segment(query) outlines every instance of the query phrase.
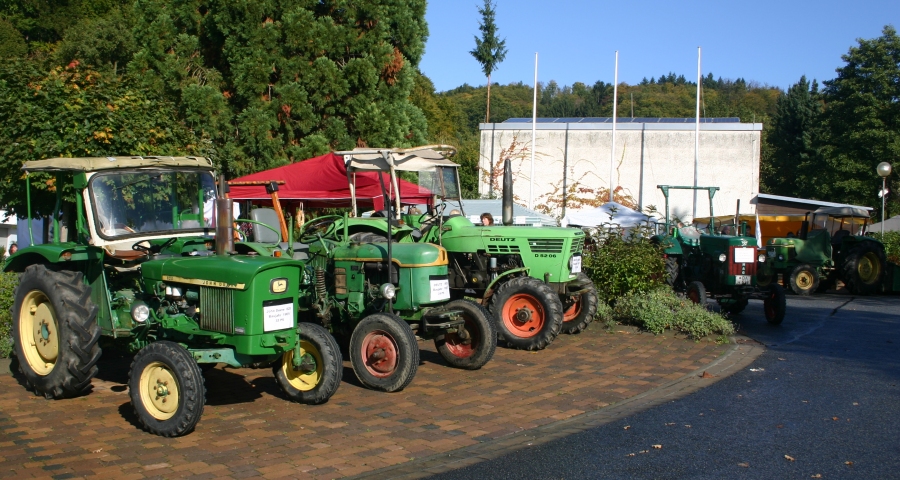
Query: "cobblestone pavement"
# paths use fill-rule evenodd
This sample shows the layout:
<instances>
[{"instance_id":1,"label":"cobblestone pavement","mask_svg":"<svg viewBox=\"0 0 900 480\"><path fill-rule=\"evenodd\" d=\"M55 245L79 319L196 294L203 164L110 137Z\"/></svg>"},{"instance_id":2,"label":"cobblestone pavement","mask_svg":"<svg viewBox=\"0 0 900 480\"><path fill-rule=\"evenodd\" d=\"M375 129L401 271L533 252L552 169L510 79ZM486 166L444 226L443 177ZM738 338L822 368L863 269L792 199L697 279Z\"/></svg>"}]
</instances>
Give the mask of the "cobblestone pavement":
<instances>
[{"instance_id":1,"label":"cobblestone pavement","mask_svg":"<svg viewBox=\"0 0 900 480\"><path fill-rule=\"evenodd\" d=\"M527 352L498 348L493 360L478 372L448 368L430 342L420 341L422 363L412 384L401 392L388 394L362 389L345 360L342 386L326 405L314 406L297 405L284 399L269 369L216 369L206 374L207 402L202 419L193 433L171 440L146 433L138 428L126 387L128 359L103 358L91 395L51 402L28 392L4 371L0 383L0 478L17 477L71 478L101 476L112 478L297 478L334 478L357 475L500 439L607 407L672 382L711 363L733 346L693 341L669 335L655 336L620 326L611 334L596 324L578 336L561 335L546 351Z\"/></svg>"}]
</instances>

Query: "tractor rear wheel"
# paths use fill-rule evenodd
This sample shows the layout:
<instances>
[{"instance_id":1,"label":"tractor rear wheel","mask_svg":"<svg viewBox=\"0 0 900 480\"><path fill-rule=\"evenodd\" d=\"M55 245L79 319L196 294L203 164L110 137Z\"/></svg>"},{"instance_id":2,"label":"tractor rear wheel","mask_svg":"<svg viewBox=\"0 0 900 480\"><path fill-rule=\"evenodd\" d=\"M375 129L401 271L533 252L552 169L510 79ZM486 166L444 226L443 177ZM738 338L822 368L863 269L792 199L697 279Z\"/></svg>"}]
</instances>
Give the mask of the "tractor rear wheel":
<instances>
[{"instance_id":1,"label":"tractor rear wheel","mask_svg":"<svg viewBox=\"0 0 900 480\"><path fill-rule=\"evenodd\" d=\"M309 323L299 323L300 335L299 337L301 356L309 355L311 362L301 362L301 370L294 370L293 363L294 349L282 354L281 360L273 363L273 373L281 389L292 401L304 404L321 404L327 402L339 387L342 376L342 361L339 348L333 336L321 326Z\"/></svg>"},{"instance_id":2,"label":"tractor rear wheel","mask_svg":"<svg viewBox=\"0 0 900 480\"><path fill-rule=\"evenodd\" d=\"M886 262L883 247L873 241L862 241L851 250L845 258L842 266L843 280L852 294L872 294L878 292L886 269Z\"/></svg>"},{"instance_id":3,"label":"tractor rear wheel","mask_svg":"<svg viewBox=\"0 0 900 480\"><path fill-rule=\"evenodd\" d=\"M707 293L705 287L702 282L694 281L688 284L686 294L689 299L694 303L706 307L707 303Z\"/></svg>"},{"instance_id":4,"label":"tractor rear wheel","mask_svg":"<svg viewBox=\"0 0 900 480\"><path fill-rule=\"evenodd\" d=\"M785 290L779 285L775 284L770 286L770 288L764 300L764 311L766 319L770 324L777 325L783 322L786 309L786 305Z\"/></svg>"},{"instance_id":5,"label":"tractor rear wheel","mask_svg":"<svg viewBox=\"0 0 900 480\"><path fill-rule=\"evenodd\" d=\"M490 315L484 307L469 300L460 299L449 302L445 308L449 310L461 310L464 321L463 330L450 333L443 333L434 339L434 343L440 355L453 367L471 370L479 369L491 359L495 351L497 342L497 334L495 324L490 320Z\"/></svg>"},{"instance_id":6,"label":"tractor rear wheel","mask_svg":"<svg viewBox=\"0 0 900 480\"><path fill-rule=\"evenodd\" d=\"M664 260L665 262L665 267L666 275L665 280L667 285L674 288L676 284L680 271L680 267L679 258L676 256L666 256Z\"/></svg>"},{"instance_id":7,"label":"tractor rear wheel","mask_svg":"<svg viewBox=\"0 0 900 480\"><path fill-rule=\"evenodd\" d=\"M184 435L192 431L201 418L205 402L205 387L201 369L190 353L179 344L169 341L155 341L138 351L132 362L129 377L129 393L136 415L146 431L165 437L175 437Z\"/></svg>"},{"instance_id":8,"label":"tractor rear wheel","mask_svg":"<svg viewBox=\"0 0 900 480\"><path fill-rule=\"evenodd\" d=\"M532 277L518 277L509 280L499 287L491 301L491 310L498 327L498 338L511 348L535 351L547 347L558 335L561 329L563 317L562 305L557 294L547 285Z\"/></svg>"},{"instance_id":9,"label":"tractor rear wheel","mask_svg":"<svg viewBox=\"0 0 900 480\"><path fill-rule=\"evenodd\" d=\"M577 273L577 279L573 283L583 289L589 290L579 295L563 298L564 311L561 332L568 334L576 334L582 332L593 320L596 314L597 309L598 299L596 288L594 284L586 274L582 273Z\"/></svg>"},{"instance_id":10,"label":"tractor rear wheel","mask_svg":"<svg viewBox=\"0 0 900 480\"><path fill-rule=\"evenodd\" d=\"M801 264L794 268L791 273L789 279L790 287L795 294L803 296L807 296L816 291L817 291L820 279L817 269L811 265L805 264Z\"/></svg>"},{"instance_id":11,"label":"tractor rear wheel","mask_svg":"<svg viewBox=\"0 0 900 480\"><path fill-rule=\"evenodd\" d=\"M41 264L30 265L21 276L14 295L12 335L15 342L14 351L26 387L38 394L53 399L78 396L90 392L92 379L98 371L96 363L102 353L98 343L102 331L96 322L98 309L91 301L89 287L83 284L83 273L70 271L51 271Z\"/></svg>"},{"instance_id":12,"label":"tractor rear wheel","mask_svg":"<svg viewBox=\"0 0 900 480\"><path fill-rule=\"evenodd\" d=\"M376 313L363 318L352 332L349 348L350 359L354 372L361 383L368 388L388 392L400 391L408 385L415 376L419 362L419 350L415 336L408 324L398 316L385 313Z\"/></svg>"}]
</instances>

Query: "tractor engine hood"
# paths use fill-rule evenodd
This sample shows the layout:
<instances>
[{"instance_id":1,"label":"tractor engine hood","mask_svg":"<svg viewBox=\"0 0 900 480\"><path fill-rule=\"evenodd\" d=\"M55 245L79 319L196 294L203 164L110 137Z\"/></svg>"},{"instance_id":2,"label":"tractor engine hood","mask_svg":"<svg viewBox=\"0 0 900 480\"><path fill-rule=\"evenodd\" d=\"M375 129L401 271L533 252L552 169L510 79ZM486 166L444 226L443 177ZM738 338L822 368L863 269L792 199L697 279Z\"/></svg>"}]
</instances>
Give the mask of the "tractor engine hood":
<instances>
[{"instance_id":1,"label":"tractor engine hood","mask_svg":"<svg viewBox=\"0 0 900 480\"><path fill-rule=\"evenodd\" d=\"M418 267L448 265L447 252L443 247L431 244L393 243L392 248L393 262L401 267ZM370 243L368 244L352 244L334 249L334 259L340 261L351 260L365 262L384 262L388 258L387 243Z\"/></svg>"},{"instance_id":2,"label":"tractor engine hood","mask_svg":"<svg viewBox=\"0 0 900 480\"><path fill-rule=\"evenodd\" d=\"M213 256L211 257L185 257L148 261L141 264L142 273L144 278L153 281L167 281L214 287L220 287L241 290L246 290L254 277L263 271L287 265L295 266L299 268L303 267L303 262L277 258L260 256Z\"/></svg>"},{"instance_id":3,"label":"tractor engine hood","mask_svg":"<svg viewBox=\"0 0 900 480\"><path fill-rule=\"evenodd\" d=\"M730 236L706 235L705 234L701 236L701 245L705 248L715 248L724 250L728 247L757 247L755 238L750 237Z\"/></svg>"}]
</instances>

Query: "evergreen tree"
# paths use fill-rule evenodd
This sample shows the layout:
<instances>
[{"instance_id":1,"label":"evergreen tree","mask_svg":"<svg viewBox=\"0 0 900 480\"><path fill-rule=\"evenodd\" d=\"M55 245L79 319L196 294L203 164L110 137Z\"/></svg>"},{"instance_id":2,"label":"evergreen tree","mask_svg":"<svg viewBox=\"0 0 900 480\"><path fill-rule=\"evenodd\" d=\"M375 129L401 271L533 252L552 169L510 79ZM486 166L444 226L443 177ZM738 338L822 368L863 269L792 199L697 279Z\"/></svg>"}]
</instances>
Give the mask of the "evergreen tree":
<instances>
[{"instance_id":1,"label":"evergreen tree","mask_svg":"<svg viewBox=\"0 0 900 480\"><path fill-rule=\"evenodd\" d=\"M811 83L803 76L800 81L789 88L787 92L778 98L770 129L769 141L772 147L771 163L764 173L763 181L769 193L786 196L811 197L816 195L815 181L819 174L821 158L819 152L821 129L822 100L815 80Z\"/></svg>"},{"instance_id":2,"label":"evergreen tree","mask_svg":"<svg viewBox=\"0 0 900 480\"><path fill-rule=\"evenodd\" d=\"M487 78L487 102L485 120L486 124L490 122L490 103L491 75L496 69L498 64L504 60L507 52L505 45L505 39L499 39L496 34L497 28L495 21L495 12L492 0L484 0L484 6L478 9L483 19L479 25L479 29L482 34L481 38L475 37L476 48L470 52L482 66L482 70Z\"/></svg>"}]
</instances>

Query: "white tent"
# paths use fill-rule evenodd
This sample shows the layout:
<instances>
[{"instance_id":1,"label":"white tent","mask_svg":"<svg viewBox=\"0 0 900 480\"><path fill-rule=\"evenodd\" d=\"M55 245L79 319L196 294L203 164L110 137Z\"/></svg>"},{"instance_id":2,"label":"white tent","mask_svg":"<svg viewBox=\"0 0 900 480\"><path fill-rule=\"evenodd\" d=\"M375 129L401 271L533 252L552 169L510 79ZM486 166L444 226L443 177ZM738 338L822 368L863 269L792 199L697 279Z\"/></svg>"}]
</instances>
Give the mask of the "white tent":
<instances>
[{"instance_id":1,"label":"white tent","mask_svg":"<svg viewBox=\"0 0 900 480\"><path fill-rule=\"evenodd\" d=\"M900 215L896 215L898 216L891 217L885 220L884 225L884 231L900 231ZM869 225L866 230L870 233L881 233L881 222L880 222Z\"/></svg>"},{"instance_id":2,"label":"white tent","mask_svg":"<svg viewBox=\"0 0 900 480\"><path fill-rule=\"evenodd\" d=\"M588 209L570 212L561 220L561 226L567 226L594 227L608 225L617 225L623 228L632 228L644 224L649 220L653 223L656 222L651 217L623 205L613 202L608 202L598 207Z\"/></svg>"}]
</instances>

